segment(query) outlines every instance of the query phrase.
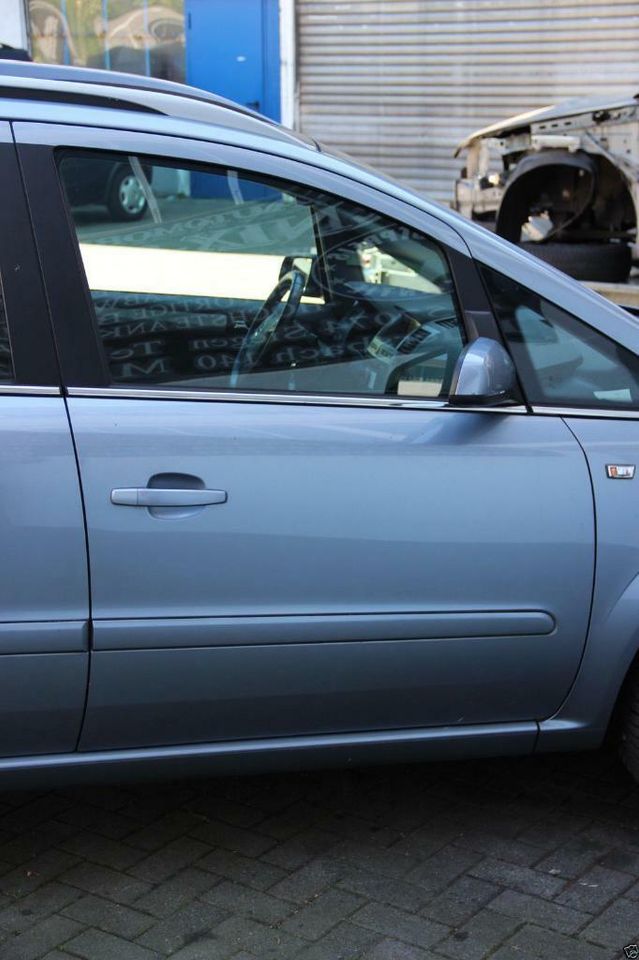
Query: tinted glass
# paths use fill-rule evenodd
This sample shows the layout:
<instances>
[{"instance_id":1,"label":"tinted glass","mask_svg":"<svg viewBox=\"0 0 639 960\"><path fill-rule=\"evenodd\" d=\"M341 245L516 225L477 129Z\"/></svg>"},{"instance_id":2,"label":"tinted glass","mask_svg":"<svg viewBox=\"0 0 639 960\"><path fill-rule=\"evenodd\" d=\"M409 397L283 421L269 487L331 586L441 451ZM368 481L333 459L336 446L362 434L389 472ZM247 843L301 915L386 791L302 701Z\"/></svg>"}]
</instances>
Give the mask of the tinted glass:
<instances>
[{"instance_id":1,"label":"tinted glass","mask_svg":"<svg viewBox=\"0 0 639 960\"><path fill-rule=\"evenodd\" d=\"M481 267L496 313L521 377L530 403L595 407L625 408L639 406L639 358L607 337L515 281L486 267Z\"/></svg>"},{"instance_id":2,"label":"tinted glass","mask_svg":"<svg viewBox=\"0 0 639 960\"><path fill-rule=\"evenodd\" d=\"M442 249L417 231L347 201L297 185L247 176L231 170L205 171L158 164L141 158L77 153L61 157L60 170L76 229L99 329L114 383L198 388L412 396L444 398L464 337L450 272Z\"/></svg>"}]
</instances>

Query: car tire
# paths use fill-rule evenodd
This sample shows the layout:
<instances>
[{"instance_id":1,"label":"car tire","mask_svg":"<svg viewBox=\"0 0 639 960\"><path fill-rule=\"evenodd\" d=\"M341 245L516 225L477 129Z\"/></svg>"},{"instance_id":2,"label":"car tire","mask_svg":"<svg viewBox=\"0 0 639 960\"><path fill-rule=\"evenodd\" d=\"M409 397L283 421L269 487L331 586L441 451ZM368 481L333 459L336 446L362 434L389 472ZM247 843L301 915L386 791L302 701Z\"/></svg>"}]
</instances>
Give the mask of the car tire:
<instances>
[{"instance_id":1,"label":"car tire","mask_svg":"<svg viewBox=\"0 0 639 960\"><path fill-rule=\"evenodd\" d=\"M628 679L624 693L622 710L620 720L620 736L619 751L621 759L626 768L634 779L639 783L639 664Z\"/></svg>"},{"instance_id":2,"label":"car tire","mask_svg":"<svg viewBox=\"0 0 639 960\"><path fill-rule=\"evenodd\" d=\"M631 249L628 244L608 242L602 243L546 243L522 242L521 248L568 274L575 279L606 282L625 282L628 278L632 263Z\"/></svg>"},{"instance_id":3,"label":"car tire","mask_svg":"<svg viewBox=\"0 0 639 960\"><path fill-rule=\"evenodd\" d=\"M138 179L129 168L123 167L116 170L112 177L107 196L107 205L111 218L116 221L135 221L141 219L146 212L148 204L140 183Z\"/></svg>"}]
</instances>

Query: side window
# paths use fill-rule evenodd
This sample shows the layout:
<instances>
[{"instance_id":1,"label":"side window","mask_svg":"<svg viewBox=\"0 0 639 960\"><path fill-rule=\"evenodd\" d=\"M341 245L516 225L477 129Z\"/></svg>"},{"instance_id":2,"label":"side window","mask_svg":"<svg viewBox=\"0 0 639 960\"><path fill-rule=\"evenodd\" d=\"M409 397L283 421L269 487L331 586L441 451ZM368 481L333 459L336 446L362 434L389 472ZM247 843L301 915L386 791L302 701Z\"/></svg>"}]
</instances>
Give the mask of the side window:
<instances>
[{"instance_id":1,"label":"side window","mask_svg":"<svg viewBox=\"0 0 639 960\"><path fill-rule=\"evenodd\" d=\"M465 341L450 270L442 249L417 231L348 201L306 187L222 169L185 168L142 158L86 152L61 153L58 166L76 230L99 331L114 383L254 391L446 397L454 365Z\"/></svg>"},{"instance_id":2,"label":"side window","mask_svg":"<svg viewBox=\"0 0 639 960\"><path fill-rule=\"evenodd\" d=\"M501 327L519 371L528 400L534 404L544 404L612 408L639 407L639 358L629 351L568 313L511 279L489 268L481 267Z\"/></svg>"}]
</instances>

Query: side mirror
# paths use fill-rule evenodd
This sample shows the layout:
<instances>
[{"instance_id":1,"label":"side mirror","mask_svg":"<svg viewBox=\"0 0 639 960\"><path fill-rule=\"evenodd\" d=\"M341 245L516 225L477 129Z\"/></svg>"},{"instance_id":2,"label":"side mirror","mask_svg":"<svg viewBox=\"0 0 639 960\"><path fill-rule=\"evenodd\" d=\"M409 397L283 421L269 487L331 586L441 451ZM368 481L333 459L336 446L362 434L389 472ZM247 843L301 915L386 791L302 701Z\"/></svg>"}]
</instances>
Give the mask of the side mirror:
<instances>
[{"instance_id":1,"label":"side mirror","mask_svg":"<svg viewBox=\"0 0 639 960\"><path fill-rule=\"evenodd\" d=\"M504 347L495 340L485 337L480 337L465 347L458 358L453 374L449 396L449 405L496 405L515 400L517 385L515 369L511 359Z\"/></svg>"}]
</instances>

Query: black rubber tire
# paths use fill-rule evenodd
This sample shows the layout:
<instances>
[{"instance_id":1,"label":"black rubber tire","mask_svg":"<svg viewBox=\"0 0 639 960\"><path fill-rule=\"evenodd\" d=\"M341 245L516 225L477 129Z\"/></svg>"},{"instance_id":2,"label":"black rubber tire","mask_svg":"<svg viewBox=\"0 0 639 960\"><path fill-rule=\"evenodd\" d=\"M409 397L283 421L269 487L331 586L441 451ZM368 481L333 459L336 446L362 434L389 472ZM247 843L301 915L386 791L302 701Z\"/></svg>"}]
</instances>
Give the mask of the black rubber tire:
<instances>
[{"instance_id":1,"label":"black rubber tire","mask_svg":"<svg viewBox=\"0 0 639 960\"><path fill-rule=\"evenodd\" d=\"M606 282L625 282L628 278L632 263L631 249L628 244L612 242L598 243L543 243L525 242L520 244L521 248L556 267L575 279Z\"/></svg>"},{"instance_id":2,"label":"black rubber tire","mask_svg":"<svg viewBox=\"0 0 639 960\"><path fill-rule=\"evenodd\" d=\"M131 171L124 167L120 167L114 172L109 185L107 200L107 206L111 217L114 221L123 222L130 222L139 220L144 216L147 210L147 204L146 199L140 209L133 212L127 209L122 203L120 196L120 187L124 179L132 176Z\"/></svg>"},{"instance_id":3,"label":"black rubber tire","mask_svg":"<svg viewBox=\"0 0 639 960\"><path fill-rule=\"evenodd\" d=\"M634 779L639 783L639 666L636 666L626 682L623 698L623 703L620 720L620 734L619 751L621 759L626 768Z\"/></svg>"}]
</instances>

